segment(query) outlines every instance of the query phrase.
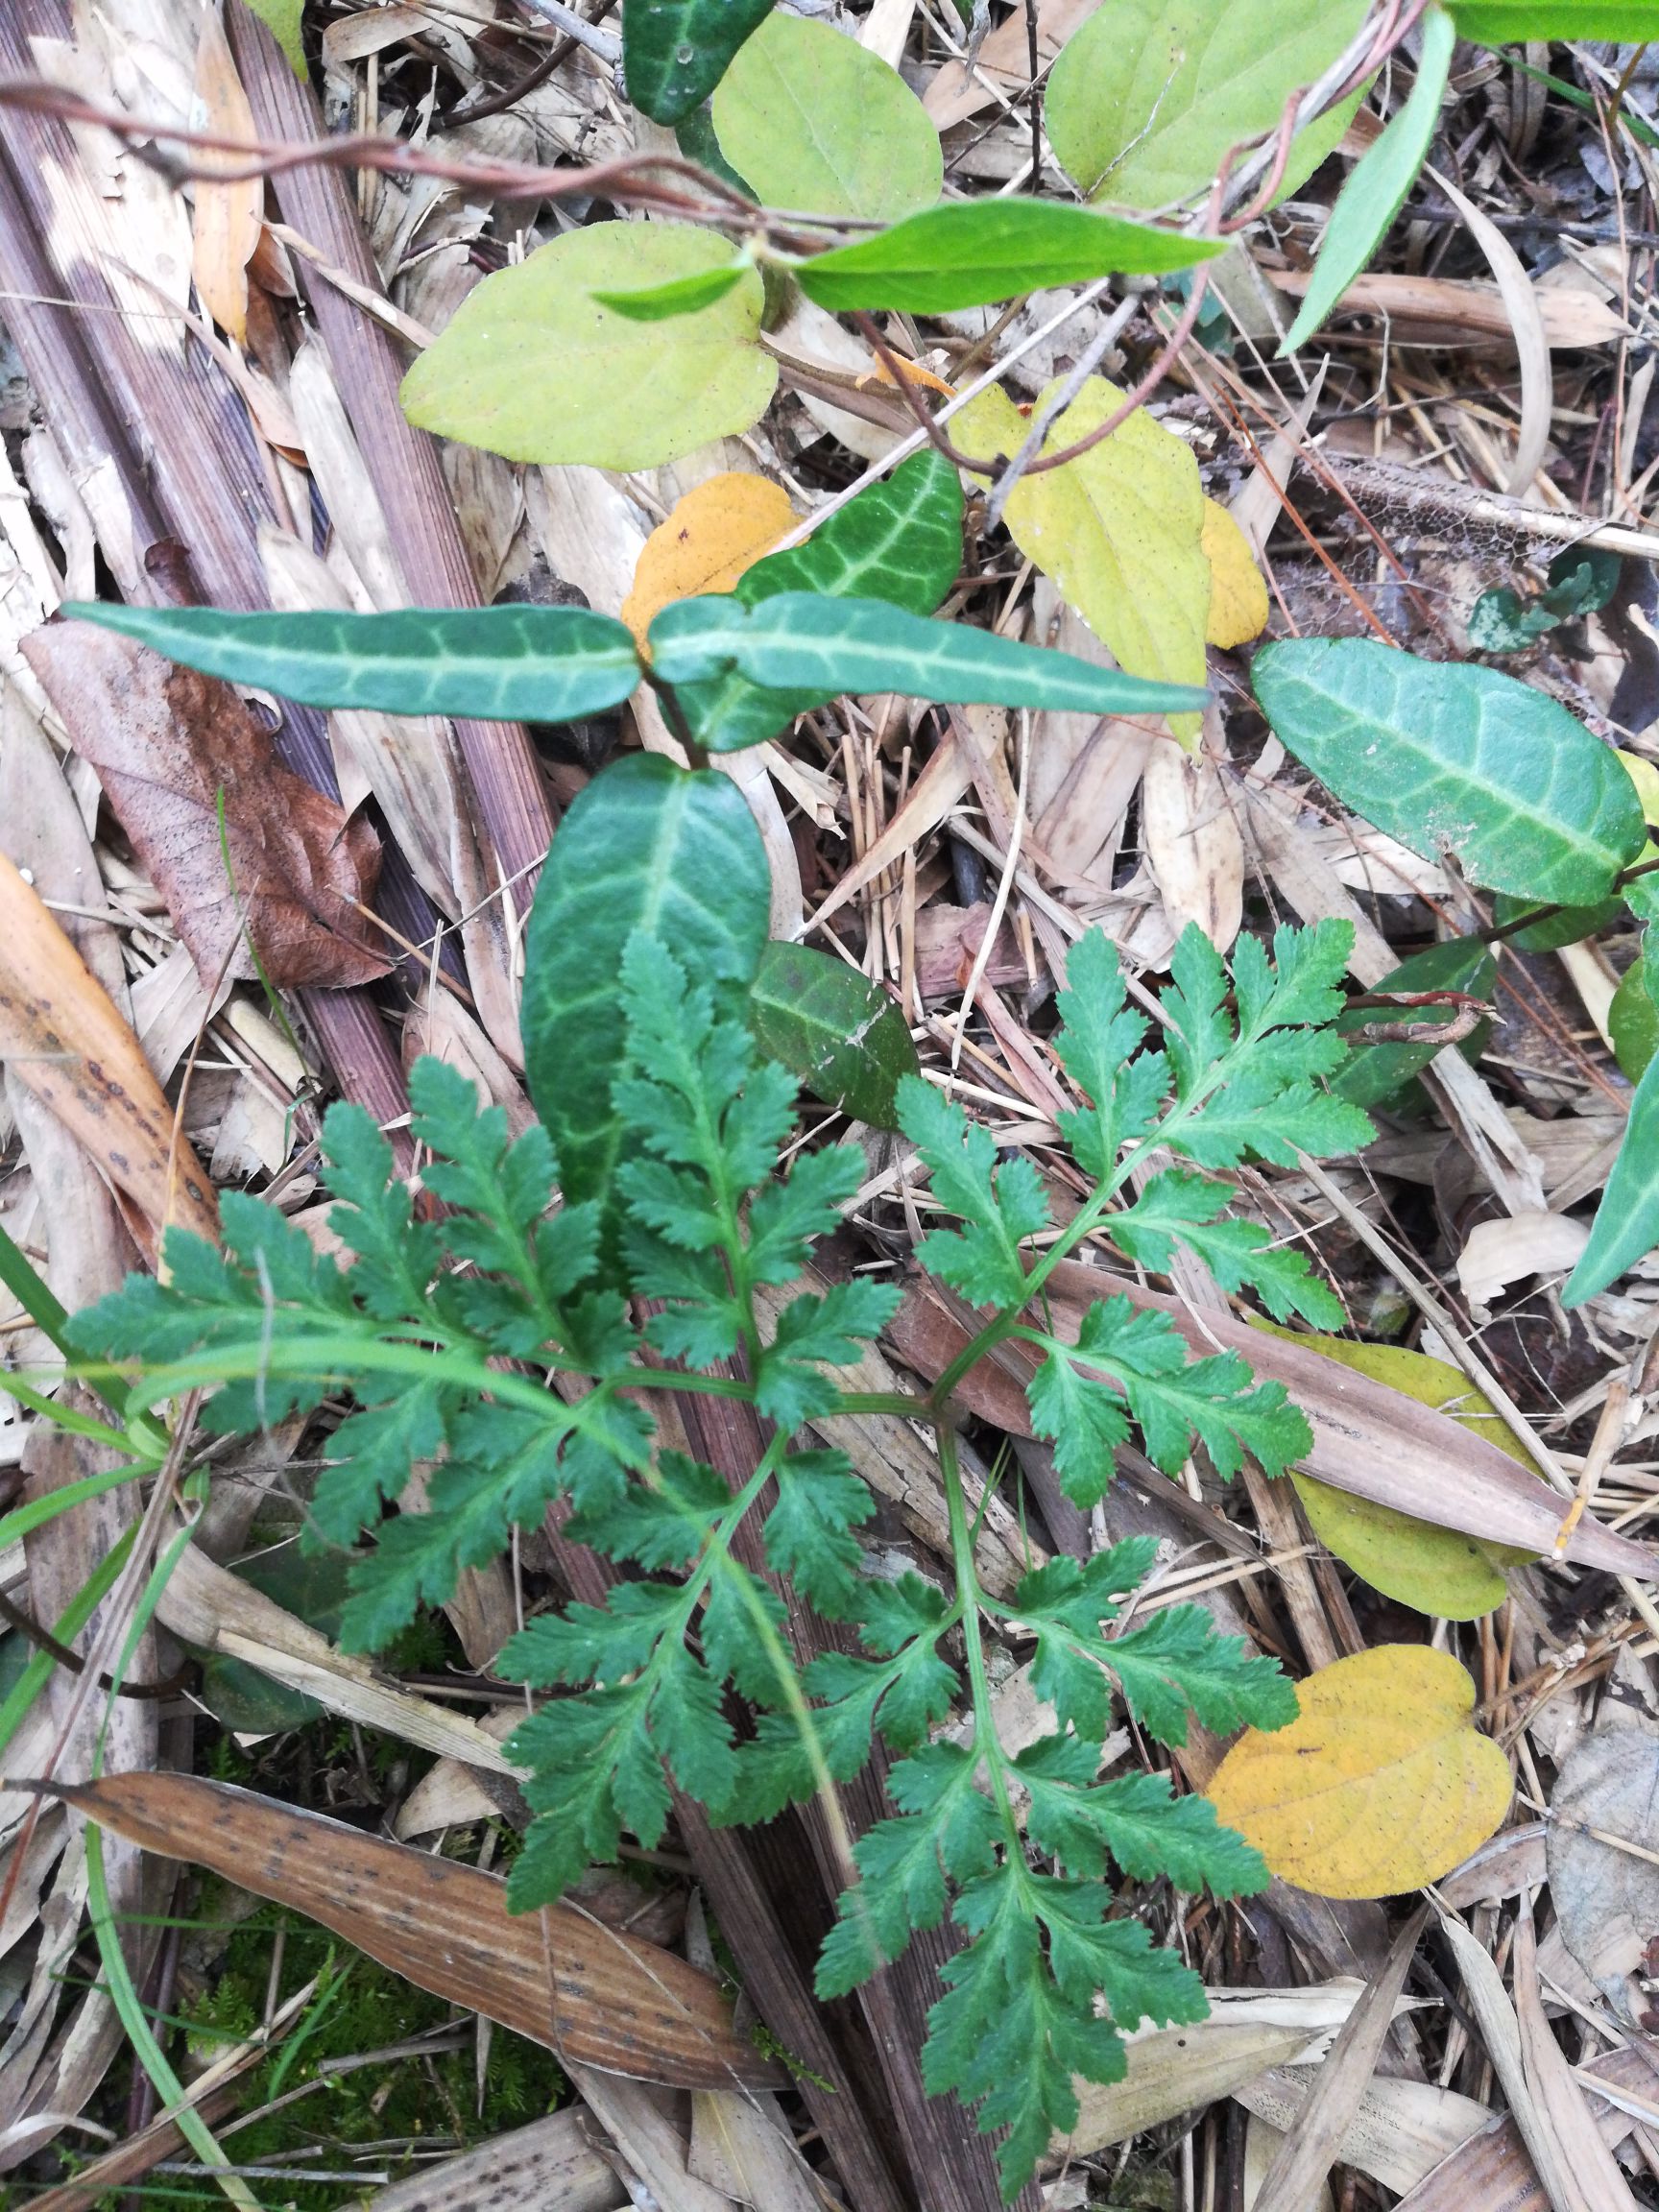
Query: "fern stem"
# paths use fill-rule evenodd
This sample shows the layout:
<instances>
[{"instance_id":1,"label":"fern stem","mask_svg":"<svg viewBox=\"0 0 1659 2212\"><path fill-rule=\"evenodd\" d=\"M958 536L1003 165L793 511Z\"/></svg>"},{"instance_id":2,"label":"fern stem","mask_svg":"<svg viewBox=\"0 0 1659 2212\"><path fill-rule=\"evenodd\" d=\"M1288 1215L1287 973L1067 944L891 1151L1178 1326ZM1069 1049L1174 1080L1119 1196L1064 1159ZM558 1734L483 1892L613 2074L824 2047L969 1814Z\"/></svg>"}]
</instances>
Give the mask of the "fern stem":
<instances>
[{"instance_id":1,"label":"fern stem","mask_svg":"<svg viewBox=\"0 0 1659 2212\"><path fill-rule=\"evenodd\" d=\"M968 1676L974 1721L974 1752L984 1763L993 1797L1001 1818L1012 1863L1023 1865L1023 1838L1007 1790L1004 1770L1006 1762L998 1733L980 1626L981 1596L974 1554L974 1534L962 1483L954 1431L941 1423L936 1434L947 1503L953 1568L957 1588L957 1610L964 1636Z\"/></svg>"}]
</instances>

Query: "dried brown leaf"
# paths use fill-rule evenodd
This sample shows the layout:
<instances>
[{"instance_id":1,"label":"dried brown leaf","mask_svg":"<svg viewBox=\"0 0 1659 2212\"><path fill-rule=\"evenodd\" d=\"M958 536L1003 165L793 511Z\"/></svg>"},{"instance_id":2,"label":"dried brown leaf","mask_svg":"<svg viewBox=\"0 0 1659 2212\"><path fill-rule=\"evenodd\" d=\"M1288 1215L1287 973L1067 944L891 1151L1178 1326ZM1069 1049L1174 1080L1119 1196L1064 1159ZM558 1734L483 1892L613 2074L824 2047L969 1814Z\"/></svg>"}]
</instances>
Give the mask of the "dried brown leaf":
<instances>
[{"instance_id":1,"label":"dried brown leaf","mask_svg":"<svg viewBox=\"0 0 1659 2212\"><path fill-rule=\"evenodd\" d=\"M206 984L225 974L252 978L254 956L275 986L349 986L381 976L390 967L361 909L373 896L381 858L375 834L278 762L270 734L231 686L169 662L111 632L79 622L49 624L22 645L80 752L96 769L108 800L160 893Z\"/></svg>"},{"instance_id":2,"label":"dried brown leaf","mask_svg":"<svg viewBox=\"0 0 1659 2212\"><path fill-rule=\"evenodd\" d=\"M156 1853L206 1866L258 1895L291 1906L421 1987L551 2048L571 2063L680 2087L774 2086L776 2070L735 2032L719 1985L676 1956L558 1905L539 1914L511 1915L502 1881L471 1867L405 1847L229 1786L180 1775L149 1772L52 1789L95 1821Z\"/></svg>"}]
</instances>

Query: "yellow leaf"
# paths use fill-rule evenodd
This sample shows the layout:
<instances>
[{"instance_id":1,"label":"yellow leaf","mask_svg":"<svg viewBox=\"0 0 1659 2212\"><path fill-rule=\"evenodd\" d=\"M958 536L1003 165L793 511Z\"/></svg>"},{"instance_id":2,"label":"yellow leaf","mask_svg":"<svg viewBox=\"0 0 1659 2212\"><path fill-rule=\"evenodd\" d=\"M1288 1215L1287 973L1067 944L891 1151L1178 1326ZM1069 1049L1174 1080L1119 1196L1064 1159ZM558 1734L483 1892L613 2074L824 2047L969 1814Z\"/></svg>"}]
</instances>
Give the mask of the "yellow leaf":
<instances>
[{"instance_id":1,"label":"yellow leaf","mask_svg":"<svg viewBox=\"0 0 1659 2212\"><path fill-rule=\"evenodd\" d=\"M1477 1619L1502 1603L1506 1593L1504 1571L1535 1555L1435 1526L1297 1472L1291 1478L1316 1538L1375 1589L1429 1616L1457 1620ZM1428 1407L1454 1414L1464 1427L1538 1472L1487 1400L1450 1363L1406 1348L1293 1332L1258 1320L1255 1325L1297 1343Z\"/></svg>"},{"instance_id":2,"label":"yellow leaf","mask_svg":"<svg viewBox=\"0 0 1659 2212\"><path fill-rule=\"evenodd\" d=\"M1246 538L1228 511L1207 496L1203 503L1201 544L1211 567L1211 590L1206 630L1207 643L1221 648L1233 648L1256 637L1266 625L1269 612L1268 591Z\"/></svg>"},{"instance_id":3,"label":"yellow leaf","mask_svg":"<svg viewBox=\"0 0 1659 2212\"><path fill-rule=\"evenodd\" d=\"M1298 1686L1299 1719L1272 1735L1249 1729L1224 1759L1208 1791L1218 1817L1257 1846L1274 1874L1315 1895L1340 1899L1377 1898L1416 1888L1446 1874L1497 1830L1509 1805L1512 1783L1508 1763L1497 1744L1474 1727L1475 1684L1454 1658L1422 1645L1382 1646L1320 1669Z\"/></svg>"},{"instance_id":4,"label":"yellow leaf","mask_svg":"<svg viewBox=\"0 0 1659 2212\"><path fill-rule=\"evenodd\" d=\"M777 484L757 474L728 472L717 475L685 495L641 549L631 592L621 608L621 616L642 645L652 618L665 606L684 597L730 591L743 572L792 528L797 518L786 493Z\"/></svg>"},{"instance_id":5,"label":"yellow leaf","mask_svg":"<svg viewBox=\"0 0 1659 2212\"><path fill-rule=\"evenodd\" d=\"M1211 565L1202 542L1204 501L1195 459L1186 445L1141 409L1092 450L1059 469L1022 479L1007 501L1006 521L1020 550L1046 574L1128 674L1200 686L1206 676L1205 643L1212 591ZM994 386L953 420L957 444L966 451L985 461L1017 451L1028 427L1003 393ZM1059 451L1109 420L1125 396L1105 379L1092 377L1045 439L1044 453ZM1170 727L1186 744L1195 742L1200 717L1194 713L1170 717ZM1051 400L1058 383L1040 397L1038 411Z\"/></svg>"},{"instance_id":6,"label":"yellow leaf","mask_svg":"<svg viewBox=\"0 0 1659 2212\"><path fill-rule=\"evenodd\" d=\"M1659 827L1659 768L1644 757L1625 752L1620 752L1618 756L1636 787L1646 820L1650 826Z\"/></svg>"}]
</instances>

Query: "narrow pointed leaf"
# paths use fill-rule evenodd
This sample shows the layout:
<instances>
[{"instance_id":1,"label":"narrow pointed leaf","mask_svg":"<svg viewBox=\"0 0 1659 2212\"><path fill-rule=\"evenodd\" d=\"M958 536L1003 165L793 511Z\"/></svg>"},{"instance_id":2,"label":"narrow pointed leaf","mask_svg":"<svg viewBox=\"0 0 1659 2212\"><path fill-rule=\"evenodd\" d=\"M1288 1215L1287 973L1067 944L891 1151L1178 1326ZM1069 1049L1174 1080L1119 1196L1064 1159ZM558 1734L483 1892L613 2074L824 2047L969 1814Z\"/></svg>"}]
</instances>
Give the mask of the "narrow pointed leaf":
<instances>
[{"instance_id":1,"label":"narrow pointed leaf","mask_svg":"<svg viewBox=\"0 0 1659 2212\"><path fill-rule=\"evenodd\" d=\"M1659 1058L1649 1061L1632 1100L1627 1130L1596 1216L1590 1240L1562 1293L1563 1305L1577 1307L1612 1283L1659 1245Z\"/></svg>"},{"instance_id":2,"label":"narrow pointed leaf","mask_svg":"<svg viewBox=\"0 0 1659 2212\"><path fill-rule=\"evenodd\" d=\"M1258 697L1282 742L1347 806L1428 859L1450 854L1476 883L1540 902L1585 905L1608 895L1617 873L1638 855L1647 837L1640 801L1618 757L1552 698L1508 676L1481 667L1431 662L1368 639L1307 639L1275 643L1259 652L1251 671Z\"/></svg>"},{"instance_id":3,"label":"narrow pointed leaf","mask_svg":"<svg viewBox=\"0 0 1659 2212\"><path fill-rule=\"evenodd\" d=\"M1292 352L1319 328L1355 277L1361 273L1391 226L1427 156L1437 123L1456 36L1452 20L1440 8L1432 8L1424 29L1424 42L1416 79L1407 100L1353 170L1333 209L1314 267L1310 287L1280 349L1281 357Z\"/></svg>"},{"instance_id":4,"label":"narrow pointed leaf","mask_svg":"<svg viewBox=\"0 0 1659 2212\"><path fill-rule=\"evenodd\" d=\"M68 603L62 612L122 633L188 667L309 705L329 708L372 708L401 715L460 714L475 718L560 723L583 718L623 702L637 686L640 668L631 636L621 623L579 608L517 606L469 610L407 610L374 615L337 613L241 613L203 608L155 609L98 603Z\"/></svg>"},{"instance_id":5,"label":"narrow pointed leaf","mask_svg":"<svg viewBox=\"0 0 1659 2212\"><path fill-rule=\"evenodd\" d=\"M1463 0L1451 9L1458 36L1487 46L1536 41L1582 39L1646 41L1659 36L1653 0Z\"/></svg>"},{"instance_id":6,"label":"narrow pointed leaf","mask_svg":"<svg viewBox=\"0 0 1659 2212\"><path fill-rule=\"evenodd\" d=\"M751 264L739 258L727 265L653 286L632 291L595 291L592 296L599 304L634 321L659 322L697 311L721 300L734 287Z\"/></svg>"},{"instance_id":7,"label":"narrow pointed leaf","mask_svg":"<svg viewBox=\"0 0 1659 2212\"><path fill-rule=\"evenodd\" d=\"M879 308L932 316L1002 301L1032 290L1086 281L1106 274L1160 274L1189 267L1222 251L1221 243L1048 201L983 199L950 203L915 215L870 238L817 255L797 270L797 280L810 299L833 312Z\"/></svg>"},{"instance_id":8,"label":"narrow pointed leaf","mask_svg":"<svg viewBox=\"0 0 1659 2212\"><path fill-rule=\"evenodd\" d=\"M708 680L733 668L757 683L779 688L812 687L849 693L891 691L939 702L998 704L1106 713L1158 712L1201 708L1207 695L1203 690L1135 679L1067 655L965 627L918 617L879 601L786 592L748 610L734 597L690 599L665 609L651 625L650 643L657 675L671 684Z\"/></svg>"}]
</instances>

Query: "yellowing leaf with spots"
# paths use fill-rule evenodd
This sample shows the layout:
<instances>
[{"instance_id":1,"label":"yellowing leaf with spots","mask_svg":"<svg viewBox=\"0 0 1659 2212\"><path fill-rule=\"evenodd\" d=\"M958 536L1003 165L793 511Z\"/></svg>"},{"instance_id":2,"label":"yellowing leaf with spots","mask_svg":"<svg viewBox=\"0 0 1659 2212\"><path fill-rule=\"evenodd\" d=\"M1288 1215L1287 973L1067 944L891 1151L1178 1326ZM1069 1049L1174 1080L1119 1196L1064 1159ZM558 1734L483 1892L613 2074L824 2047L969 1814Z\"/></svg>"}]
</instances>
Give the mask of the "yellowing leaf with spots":
<instances>
[{"instance_id":1,"label":"yellowing leaf with spots","mask_svg":"<svg viewBox=\"0 0 1659 2212\"><path fill-rule=\"evenodd\" d=\"M1409 1890L1440 1878L1492 1835L1505 1816L1513 1785L1503 1752L1474 1724L1475 1685L1453 1657L1419 1645L1382 1646L1325 1667L1298 1685L1299 1718L1272 1735L1249 1729L1222 1762L1208 1792L1219 1819L1254 1843L1275 1874L1307 1892L1337 1899L1376 1898Z\"/></svg>"},{"instance_id":2,"label":"yellowing leaf with spots","mask_svg":"<svg viewBox=\"0 0 1659 2212\"><path fill-rule=\"evenodd\" d=\"M1006 522L1021 551L1046 573L1128 674L1188 685L1203 685L1213 570L1203 543L1204 501L1195 459L1187 445L1140 409L1126 422L1084 455L1055 470L1022 477L1006 503ZM955 439L965 451L987 461L1018 451L1029 426L1001 390L992 387L954 420ZM1105 379L1094 377L1049 428L1043 453L1058 452L1106 422L1125 395ZM1199 715L1170 716L1170 726L1185 743L1196 738ZM1038 401L1038 412L1054 397L1055 384Z\"/></svg>"},{"instance_id":3,"label":"yellowing leaf with spots","mask_svg":"<svg viewBox=\"0 0 1659 2212\"><path fill-rule=\"evenodd\" d=\"M792 528L798 518L782 488L756 473L727 472L711 478L684 496L641 548L632 589L619 613L642 645L651 621L663 606L685 597L730 592L740 576Z\"/></svg>"},{"instance_id":4,"label":"yellowing leaf with spots","mask_svg":"<svg viewBox=\"0 0 1659 2212\"><path fill-rule=\"evenodd\" d=\"M1211 568L1211 589L1206 631L1207 643L1221 648L1233 648L1257 637L1267 623L1269 608L1267 589L1246 537L1227 510L1206 496L1203 502L1201 544Z\"/></svg>"},{"instance_id":5,"label":"yellowing leaf with spots","mask_svg":"<svg viewBox=\"0 0 1659 2212\"><path fill-rule=\"evenodd\" d=\"M1650 826L1659 827L1659 768L1643 757L1621 751L1618 756L1636 787L1646 820Z\"/></svg>"}]
</instances>

